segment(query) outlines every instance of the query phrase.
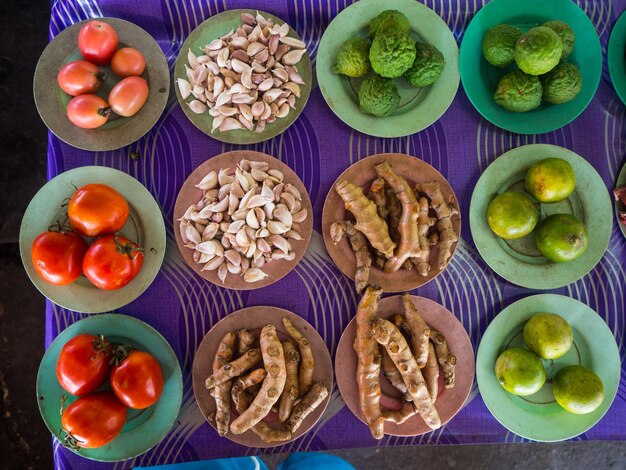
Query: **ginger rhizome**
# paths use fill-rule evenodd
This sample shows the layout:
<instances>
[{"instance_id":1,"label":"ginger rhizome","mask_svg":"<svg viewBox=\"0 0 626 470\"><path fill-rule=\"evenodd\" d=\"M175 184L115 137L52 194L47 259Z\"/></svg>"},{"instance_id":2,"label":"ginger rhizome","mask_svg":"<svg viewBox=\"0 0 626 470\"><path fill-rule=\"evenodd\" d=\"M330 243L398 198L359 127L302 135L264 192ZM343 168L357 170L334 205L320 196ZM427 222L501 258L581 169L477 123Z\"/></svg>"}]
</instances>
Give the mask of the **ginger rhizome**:
<instances>
[{"instance_id":1,"label":"ginger rhizome","mask_svg":"<svg viewBox=\"0 0 626 470\"><path fill-rule=\"evenodd\" d=\"M231 411L230 400L230 395L232 384L232 380L228 380L211 389L211 394L215 400L216 404L216 411L215 420L217 431L220 436L224 436L228 431L230 420ZM222 339L218 347L212 366L213 373L218 372L224 366L230 362L233 355L236 336L234 332L229 332Z\"/></svg>"},{"instance_id":2,"label":"ginger rhizome","mask_svg":"<svg viewBox=\"0 0 626 470\"><path fill-rule=\"evenodd\" d=\"M330 228L330 232L332 240L336 245L346 234L350 243L356 259L355 284L355 288L358 294L364 289L368 282L371 264L372 262L372 257L366 237L360 232L359 232L351 222L343 221L332 222Z\"/></svg>"}]
</instances>

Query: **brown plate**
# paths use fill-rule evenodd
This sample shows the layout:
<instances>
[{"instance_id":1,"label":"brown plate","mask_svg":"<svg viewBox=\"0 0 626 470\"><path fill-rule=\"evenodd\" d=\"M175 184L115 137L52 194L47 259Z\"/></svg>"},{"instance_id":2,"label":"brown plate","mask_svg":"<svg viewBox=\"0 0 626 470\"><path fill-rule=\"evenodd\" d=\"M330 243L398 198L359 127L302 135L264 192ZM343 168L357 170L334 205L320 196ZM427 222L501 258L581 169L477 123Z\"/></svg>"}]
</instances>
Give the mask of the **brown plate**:
<instances>
[{"instance_id":1,"label":"brown plate","mask_svg":"<svg viewBox=\"0 0 626 470\"><path fill-rule=\"evenodd\" d=\"M374 166L386 160L396 173L404 177L411 185L424 182L435 181L440 183L441 190L447 201L451 195L457 201L456 197L447 180L432 166L420 159L403 154L391 153L384 153L371 156L354 163L338 177L328 194L323 208L322 221L322 228L325 245L332 259L337 266L345 275L354 280L356 267L354 254L346 237L335 246L330 235L330 226L334 221L353 220L352 215L346 211L342 200L334 189L335 183L342 178L362 187L366 195L372 182L377 176ZM386 273L374 266L371 267L369 283L382 287L385 292L403 292L419 287L429 282L442 272L436 266L438 251L437 247L433 247L430 254L430 260L433 265L427 276L423 277L419 275L415 269L409 271L402 269L394 273ZM453 215L452 220L453 227L459 238L461 231L461 215ZM457 244L452 246L452 256L454 254ZM453 205L459 210L458 202Z\"/></svg>"},{"instance_id":2,"label":"brown plate","mask_svg":"<svg viewBox=\"0 0 626 470\"><path fill-rule=\"evenodd\" d=\"M444 389L442 379L444 371L440 370L439 394L435 404L443 426L462 408L472 388L475 370L474 353L472 344L466 331L457 318L440 304L423 297L411 296L417 309L428 325L442 333L452 354L457 357L455 386L451 389ZM344 331L338 345L335 358L336 380L342 397L353 414L363 421L358 402L358 389L356 379L357 360L353 345L356 334L356 325L354 317ZM385 434L399 436L418 436L432 431L418 414L401 424L385 422ZM380 379L382 393L381 404L383 408L397 409L401 407L401 394L392 386L381 372ZM378 310L378 317L390 319L394 314L403 312L402 296L394 296L381 299Z\"/></svg>"},{"instance_id":3,"label":"brown plate","mask_svg":"<svg viewBox=\"0 0 626 470\"><path fill-rule=\"evenodd\" d=\"M282 318L288 317L296 328L305 335L310 342L315 362L315 368L313 378L314 382L321 382L332 393L333 384L332 361L328 350L323 340L312 325L295 313L279 308L267 306L256 306L242 309L230 314L217 323L204 337L195 355L192 373L192 380L195 399L203 415L207 417L216 409L214 400L204 385L206 378L212 374L212 362L217 350L219 343L227 332L245 328L255 333L260 333L261 328L268 324L273 324L276 328L280 341L290 338L282 324ZM229 432L225 437L239 444L250 447L263 448L274 447L286 444L298 438L310 430L322 416L330 400L330 392L328 397L308 416L294 434L290 440L273 443L265 443L251 431L238 435ZM233 411L231 415L231 422L238 415ZM214 423L207 419L214 429Z\"/></svg>"},{"instance_id":4,"label":"brown plate","mask_svg":"<svg viewBox=\"0 0 626 470\"><path fill-rule=\"evenodd\" d=\"M149 88L148 100L136 115L126 118L113 114L106 124L96 129L82 129L72 124L66 114L66 107L72 97L62 91L57 82L57 74L64 64L77 60L82 59L78 46L77 38L80 30L87 20L74 24L58 34L43 52L37 64L33 81L34 98L39 113L46 126L59 138L65 142L78 148L93 151L104 151L116 149L129 145L144 136L155 124L163 112L169 95L170 79L169 69L165 56L156 41L142 28L130 22L115 18L98 18L114 27L118 35L119 41L118 47L133 47L139 50L145 58L146 68L141 76L147 80ZM101 67L107 74L101 89L96 94L106 100L111 89L121 79L114 74L109 66Z\"/></svg>"},{"instance_id":5,"label":"brown plate","mask_svg":"<svg viewBox=\"0 0 626 470\"><path fill-rule=\"evenodd\" d=\"M212 157L196 168L183 184L178 194L174 210L174 230L177 244L187 264L199 275L210 282L218 286L238 290L252 290L270 285L287 275L299 262L306 251L312 235L313 219L313 212L311 202L306 188L295 172L283 162L269 155L259 152L248 150L237 150L223 153ZM180 234L178 218L182 216L190 205L199 201L202 196L202 191L194 186L207 174L212 171L218 171L222 168L234 168L244 158L249 160L260 161L269 163L271 169L276 169L282 172L284 176L284 182L293 184L298 190L302 196L302 208L308 211L309 216L303 223L299 224L303 240L290 242L296 255L293 261L281 260L274 260L264 265L262 269L268 276L262 280L254 283L247 283L240 275L228 274L224 283L217 277L217 270L211 271L201 271L202 265L193 261L193 251L185 247Z\"/></svg>"}]
</instances>

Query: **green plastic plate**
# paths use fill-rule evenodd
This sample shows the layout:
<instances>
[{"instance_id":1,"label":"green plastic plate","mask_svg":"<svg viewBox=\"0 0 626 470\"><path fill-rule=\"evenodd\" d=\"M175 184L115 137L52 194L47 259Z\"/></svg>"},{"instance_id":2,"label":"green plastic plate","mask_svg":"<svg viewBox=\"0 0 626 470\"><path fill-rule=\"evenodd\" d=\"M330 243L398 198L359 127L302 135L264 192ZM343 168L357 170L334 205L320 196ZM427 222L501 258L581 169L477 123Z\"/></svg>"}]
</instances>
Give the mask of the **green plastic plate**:
<instances>
[{"instance_id":1,"label":"green plastic plate","mask_svg":"<svg viewBox=\"0 0 626 470\"><path fill-rule=\"evenodd\" d=\"M354 129L369 135L381 137L397 137L406 136L423 130L439 119L449 107L455 96L459 85L458 58L459 54L457 43L446 23L433 10L414 0L395 0L391 2L376 0L360 0L345 9L334 18L325 31L319 46L316 63L317 77L320 89L328 105L341 120ZM331 72L339 47L347 40L354 36L368 37L369 21L381 12L391 8L400 11L409 19L413 39L429 42L440 50L446 59L446 64L442 75L436 83L426 88L414 88L401 78L396 80L401 97L400 107L389 116L377 117L361 113L359 109L358 90L360 80L352 81L342 75L336 75Z\"/></svg>"},{"instance_id":2,"label":"green plastic plate","mask_svg":"<svg viewBox=\"0 0 626 470\"><path fill-rule=\"evenodd\" d=\"M164 257L166 244L165 225L159 206L146 187L130 175L112 168L97 166L85 166L62 173L45 184L32 199L27 208L21 223L19 239L20 253L24 267L30 279L40 292L57 305L72 310L85 313L96 313L112 311L131 302L147 289L157 275ZM130 207L130 216L120 233L137 242L144 250L144 262L140 272L130 283L121 289L109 291L97 289L84 275L71 284L64 286L57 286L47 283L39 277L34 268L31 256L31 248L33 240L58 220L63 222L65 215L65 208L61 206L80 187L90 183L101 183L113 187L126 199Z\"/></svg>"},{"instance_id":3,"label":"green plastic plate","mask_svg":"<svg viewBox=\"0 0 626 470\"><path fill-rule=\"evenodd\" d=\"M61 405L61 397L65 392L58 382L56 375L56 363L63 345L78 334L103 334L109 341L129 344L140 350L149 352L159 361L164 377L164 387L162 395L158 402L145 410L136 410L128 409L127 423L120 434L108 444L99 448L77 450L77 454L93 460L110 462L129 459L145 452L161 441L169 431L177 418L181 406L183 385L180 366L176 356L170 345L154 328L139 320L129 316L117 314L104 314L85 318L71 325L60 333L44 354L37 376L37 399L41 415L50 432L59 440L61 432L61 417L59 412ZM68 395L67 405L76 400L74 396ZM102 389L111 388L107 382Z\"/></svg>"},{"instance_id":4,"label":"green plastic plate","mask_svg":"<svg viewBox=\"0 0 626 470\"><path fill-rule=\"evenodd\" d=\"M615 214L618 226L625 238L626 236L626 224L620 222L619 217L619 211L626 211L626 206L620 201L614 201L615 210ZM618 176L616 183L616 188L626 186L626 164L624 164Z\"/></svg>"},{"instance_id":5,"label":"green plastic plate","mask_svg":"<svg viewBox=\"0 0 626 470\"><path fill-rule=\"evenodd\" d=\"M515 148L497 158L482 174L475 187L470 204L470 228L476 247L487 264L498 274L512 283L523 287L546 290L565 286L583 277L600 261L608 245L612 230L613 214L611 199L603 180L590 163L576 153L558 146L543 144L535 144ZM533 233L518 240L504 240L494 234L487 223L487 208L492 199L497 195L510 189L523 190L526 171L534 162L551 157L560 158L568 161L573 167L577 180L575 192L564 202L539 205L541 218L558 213L571 213L583 221L587 228L589 236L588 248L578 259L565 263L555 263L544 258L535 246Z\"/></svg>"},{"instance_id":6,"label":"green plastic plate","mask_svg":"<svg viewBox=\"0 0 626 470\"><path fill-rule=\"evenodd\" d=\"M522 437L538 441L559 441L575 437L593 427L610 408L618 389L620 378L620 357L613 333L599 315L585 304L565 296L550 294L542 294L527 297L512 304L499 313L491 323L482 337L477 353L476 374L480 393L488 409L497 420L510 431ZM563 317L572 327L574 334L574 343L569 352L557 360L542 360L549 379L540 391L530 396L519 397L505 391L497 381L494 369L496 360L499 354L510 347L524 347L522 331L526 321L537 312L555 313ZM564 410L554 399L550 382L555 373L563 367L571 364L578 364L592 369L602 380L605 390L605 397L601 406L593 412L585 415L577 415Z\"/></svg>"},{"instance_id":7,"label":"green plastic plate","mask_svg":"<svg viewBox=\"0 0 626 470\"><path fill-rule=\"evenodd\" d=\"M610 35L607 52L607 56L608 68L611 79L616 92L622 101L626 104L626 14L622 13L614 25Z\"/></svg>"},{"instance_id":8,"label":"green plastic plate","mask_svg":"<svg viewBox=\"0 0 626 470\"><path fill-rule=\"evenodd\" d=\"M524 134L536 134L549 132L568 124L581 114L594 96L600 80L602 69L602 50L595 27L585 13L572 0L492 0L478 11L466 30L461 47L460 56L461 80L468 97L478 112L486 119L495 125L509 131ZM550 20L562 20L574 30L576 40L573 51L566 61L577 65L583 78L583 89L575 99L567 103L556 105L545 103L535 110L523 113L516 113L508 111L496 104L492 98L501 77L516 68L514 63L504 69L493 67L484 58L482 51L482 43L485 32L492 27L502 23L512 24L526 30Z\"/></svg>"}]
</instances>

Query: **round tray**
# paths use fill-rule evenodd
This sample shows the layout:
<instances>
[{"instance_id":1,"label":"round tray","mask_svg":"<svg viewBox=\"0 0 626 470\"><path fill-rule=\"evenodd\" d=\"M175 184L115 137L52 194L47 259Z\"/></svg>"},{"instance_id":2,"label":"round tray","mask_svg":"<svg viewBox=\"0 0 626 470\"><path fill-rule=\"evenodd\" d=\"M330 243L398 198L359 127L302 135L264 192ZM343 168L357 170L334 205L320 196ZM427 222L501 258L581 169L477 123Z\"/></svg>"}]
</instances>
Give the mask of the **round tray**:
<instances>
[{"instance_id":1,"label":"round tray","mask_svg":"<svg viewBox=\"0 0 626 470\"><path fill-rule=\"evenodd\" d=\"M163 439L176 421L181 406L183 386L181 370L177 357L169 344L154 328L139 320L129 316L117 314L104 314L85 318L71 325L60 333L46 351L40 365L37 377L37 400L43 420L54 437L62 441L60 408L62 395L68 395L66 406L77 399L63 390L56 377L56 365L61 349L67 341L80 334L103 334L109 341L131 345L140 350L149 352L159 361L164 377L164 386L162 395L156 404L143 410L134 410L129 408L127 421L121 433L107 445L97 448L71 450L81 456L93 460L111 462L133 458L149 450ZM102 389L111 389L107 381Z\"/></svg>"},{"instance_id":2,"label":"round tray","mask_svg":"<svg viewBox=\"0 0 626 470\"><path fill-rule=\"evenodd\" d=\"M159 206L148 190L136 179L121 171L107 167L93 166L86 166L67 171L52 179L39 190L27 207L20 227L19 244L22 261L29 278L41 293L54 303L70 310L86 313L97 313L111 311L126 305L135 299L149 287L159 271L164 257L166 244L165 226ZM144 262L139 274L127 285L121 289L109 291L98 289L84 276L69 285L61 286L52 285L40 278L34 269L31 254L33 240L58 220L63 221L65 216L62 206L64 200L71 197L78 187L91 183L99 183L111 186L127 200L130 208L130 215L125 225L120 232L143 248Z\"/></svg>"},{"instance_id":3,"label":"round tray","mask_svg":"<svg viewBox=\"0 0 626 470\"><path fill-rule=\"evenodd\" d=\"M325 201L322 216L322 230L326 248L336 266L348 277L353 280L356 269L355 256L346 237L335 245L330 235L330 227L333 222L345 220L352 217L345 209L343 201L333 188L339 179L345 179L363 188L366 193L371 183L377 176L374 166L386 160L390 164L396 173L406 178L411 185L421 182L438 181L446 201L452 196L457 200L452 189L446 179L432 166L418 158L402 154L387 153L370 156L355 163L342 173L331 187ZM434 265L426 276L420 276L415 269L409 271L402 269L394 273L385 273L372 264L370 272L369 284L381 286L385 292L401 292L411 290L429 282L442 272ZM452 216L452 224L455 232L460 239L461 229L461 218L459 214ZM431 263L438 258L438 247L433 247L430 256ZM456 249L457 243L452 246L452 257ZM453 204L458 211L458 202Z\"/></svg>"},{"instance_id":4,"label":"round tray","mask_svg":"<svg viewBox=\"0 0 626 470\"><path fill-rule=\"evenodd\" d=\"M233 433L229 430L225 437L239 444L255 448L264 448L280 446L296 440L310 430L322 416L330 400L333 384L332 361L325 343L312 325L295 313L279 308L267 306L257 306L241 309L226 316L211 328L202 341L195 355L192 376L194 395L197 403L203 415L215 430L215 425L207 418L216 410L215 401L205 387L205 381L212 373L212 362L220 342L226 333L244 328L258 334L265 325L271 324L276 327L278 336L281 341L290 338L283 325L282 319L286 317L290 319L293 325L297 329L310 341L315 363L313 382L321 382L329 390L329 395L302 423L290 440L271 443L266 443L250 430L238 435ZM234 411L231 415L231 422L237 416Z\"/></svg>"},{"instance_id":5,"label":"round tray","mask_svg":"<svg viewBox=\"0 0 626 470\"><path fill-rule=\"evenodd\" d=\"M383 137L397 137L406 136L423 130L439 119L449 107L455 97L460 80L458 68L459 53L456 41L448 26L439 15L426 6L413 0L394 0L392 7L406 15L410 23L411 35L414 40L427 41L439 49L445 57L446 65L440 78L433 85L423 88L414 88L403 79L396 79L401 97L400 107L389 116L378 117L361 113L359 108L358 89L361 81L332 73L331 68L335 62L338 49L347 40L355 36L367 38L370 20L391 6L378 0L360 0L341 11L327 27L321 39L316 61L316 70L319 86L326 102L332 110L341 120L354 129L369 135Z\"/></svg>"},{"instance_id":6,"label":"round tray","mask_svg":"<svg viewBox=\"0 0 626 470\"><path fill-rule=\"evenodd\" d=\"M608 70L615 90L622 102L626 104L626 61L625 57L626 43L626 14L622 13L614 25L609 39L607 53Z\"/></svg>"},{"instance_id":7,"label":"round tray","mask_svg":"<svg viewBox=\"0 0 626 470\"><path fill-rule=\"evenodd\" d=\"M157 43L145 30L130 22L115 18L98 18L114 27L118 35L120 47L133 47L139 50L145 58L146 68L142 76L148 81L149 93L147 101L138 113L128 118L114 116L102 127L95 129L82 129L72 124L66 114L66 107L72 97L62 91L57 82L57 74L63 65L75 60L82 59L78 46L77 38L80 30L87 20L74 24L58 34L43 52L37 64L33 81L35 103L42 119L46 125L58 138L71 145L85 150L98 151L114 150L131 144L146 134L155 124L165 108L169 94L170 80L169 68L165 56ZM109 91L121 78L114 76L110 66L100 67L108 73L102 87L96 94L107 100Z\"/></svg>"}]
</instances>

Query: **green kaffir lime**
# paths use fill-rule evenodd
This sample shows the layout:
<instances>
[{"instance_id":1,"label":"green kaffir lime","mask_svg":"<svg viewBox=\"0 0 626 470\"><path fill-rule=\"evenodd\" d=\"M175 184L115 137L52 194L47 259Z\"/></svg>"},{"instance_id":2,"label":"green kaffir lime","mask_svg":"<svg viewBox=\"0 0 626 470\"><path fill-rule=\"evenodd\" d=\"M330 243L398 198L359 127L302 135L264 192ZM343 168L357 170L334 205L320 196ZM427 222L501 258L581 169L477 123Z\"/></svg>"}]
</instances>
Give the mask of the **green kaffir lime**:
<instances>
[{"instance_id":1,"label":"green kaffir lime","mask_svg":"<svg viewBox=\"0 0 626 470\"><path fill-rule=\"evenodd\" d=\"M439 79L443 71L445 64L445 59L442 53L433 45L426 43L419 42L415 44L416 56L414 63L403 75L406 80L413 86L418 87L424 87L432 84Z\"/></svg>"},{"instance_id":2,"label":"green kaffir lime","mask_svg":"<svg viewBox=\"0 0 626 470\"><path fill-rule=\"evenodd\" d=\"M332 69L332 73L341 74L351 77L360 77L366 74L370 71L369 54L369 50L370 46L368 40L361 38L355 37L344 42L337 53L336 62Z\"/></svg>"},{"instance_id":3,"label":"green kaffir lime","mask_svg":"<svg viewBox=\"0 0 626 470\"><path fill-rule=\"evenodd\" d=\"M395 78L400 76L413 65L416 55L416 51L414 43L410 36L406 33L401 31L385 30L384 32L377 34L370 49L369 56L372 69L378 74L384 77L391 78Z\"/></svg>"},{"instance_id":4,"label":"green kaffir lime","mask_svg":"<svg viewBox=\"0 0 626 470\"><path fill-rule=\"evenodd\" d=\"M510 111L517 112L525 112L536 108L540 105L542 97L542 86L538 76L529 75L519 70L516 70L503 76L499 83L493 98L497 104Z\"/></svg>"},{"instance_id":5,"label":"green kaffir lime","mask_svg":"<svg viewBox=\"0 0 626 470\"><path fill-rule=\"evenodd\" d=\"M578 69L575 65L568 63L559 63L556 67L546 74L541 77L543 88L543 99L552 104L561 104L572 100L579 94L582 88L582 77Z\"/></svg>"},{"instance_id":6,"label":"green kaffir lime","mask_svg":"<svg viewBox=\"0 0 626 470\"><path fill-rule=\"evenodd\" d=\"M573 30L565 23L561 21L555 20L544 23L543 26L548 27L554 31L558 34L563 44L562 53L561 59L565 59L568 55L569 56L573 49L575 41L575 34Z\"/></svg>"},{"instance_id":7,"label":"green kaffir lime","mask_svg":"<svg viewBox=\"0 0 626 470\"><path fill-rule=\"evenodd\" d=\"M395 80L374 75L364 80L359 91L359 102L361 113L370 114L376 116L384 116L389 114L396 109L400 101L400 96L396 85Z\"/></svg>"},{"instance_id":8,"label":"green kaffir lime","mask_svg":"<svg viewBox=\"0 0 626 470\"><path fill-rule=\"evenodd\" d=\"M492 65L498 67L505 67L514 61L514 53L516 42L522 34L522 31L517 27L506 24L501 24L489 29L485 34L482 45L482 49L485 59Z\"/></svg>"},{"instance_id":9,"label":"green kaffir lime","mask_svg":"<svg viewBox=\"0 0 626 470\"><path fill-rule=\"evenodd\" d=\"M563 44L558 34L550 28L543 26L539 26L529 30L518 39L515 47L514 56L515 61L520 69L524 72L531 75L541 75L553 69L559 62L563 49Z\"/></svg>"}]
</instances>

